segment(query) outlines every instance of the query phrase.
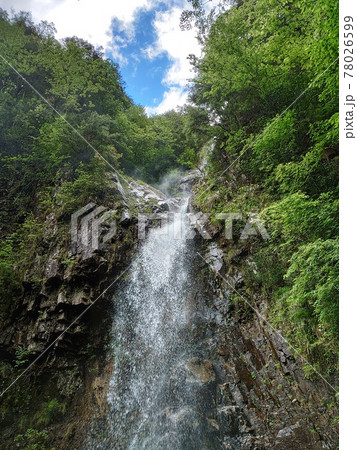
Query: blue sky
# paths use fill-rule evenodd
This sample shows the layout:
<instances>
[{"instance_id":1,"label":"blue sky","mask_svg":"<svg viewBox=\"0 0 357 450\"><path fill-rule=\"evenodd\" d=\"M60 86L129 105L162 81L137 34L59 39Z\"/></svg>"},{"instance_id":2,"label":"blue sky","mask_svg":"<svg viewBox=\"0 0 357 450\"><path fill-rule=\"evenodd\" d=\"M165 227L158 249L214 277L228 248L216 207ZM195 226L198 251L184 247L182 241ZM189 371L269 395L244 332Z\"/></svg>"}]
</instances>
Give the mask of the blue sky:
<instances>
[{"instance_id":1,"label":"blue sky","mask_svg":"<svg viewBox=\"0 0 357 450\"><path fill-rule=\"evenodd\" d=\"M122 38L123 42L119 46L119 50L122 56L121 66L121 73L126 84L126 90L129 96L138 104L150 107L155 107L162 101L165 90L165 86L161 83L163 76L169 69L171 63L167 53L159 54L153 61L145 54L144 49L149 48L155 41L156 36L153 24L158 11L166 11L162 4L159 9L146 11L139 10L133 23L135 30L135 36L128 40L125 31L121 30L117 20L113 20L112 27L114 38ZM115 60L115 56L110 50L106 52L107 56Z\"/></svg>"},{"instance_id":2,"label":"blue sky","mask_svg":"<svg viewBox=\"0 0 357 450\"><path fill-rule=\"evenodd\" d=\"M102 46L107 56L119 63L121 73L126 85L127 94L138 104L144 105L148 114L162 113L177 106L182 106L187 100L187 80L193 76L187 57L191 53L199 55L200 49L196 39L194 30L181 31L179 27L180 16L183 9L189 7L186 0L45 0L0 0L0 7L9 11L12 7L16 11L22 10L31 12L35 23L44 20L55 23L58 39L74 35L87 40L97 46ZM212 0L208 5L213 6L219 0Z\"/></svg>"}]
</instances>

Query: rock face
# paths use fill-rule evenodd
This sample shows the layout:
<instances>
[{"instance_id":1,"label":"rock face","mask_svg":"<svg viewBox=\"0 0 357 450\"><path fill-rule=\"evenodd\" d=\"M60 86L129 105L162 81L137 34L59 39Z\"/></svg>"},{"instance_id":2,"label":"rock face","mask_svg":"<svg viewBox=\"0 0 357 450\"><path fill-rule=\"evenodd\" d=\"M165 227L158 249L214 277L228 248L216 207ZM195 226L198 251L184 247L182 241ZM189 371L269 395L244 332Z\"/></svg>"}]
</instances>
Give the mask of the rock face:
<instances>
[{"instance_id":1,"label":"rock face","mask_svg":"<svg viewBox=\"0 0 357 450\"><path fill-rule=\"evenodd\" d=\"M132 180L129 186L131 199L134 201L135 206L137 206L141 212L145 211L149 204L151 210L158 213L163 212L174 211L178 209L180 205L180 200L173 198L169 198L164 194L160 191L143 183L140 183Z\"/></svg>"},{"instance_id":2,"label":"rock face","mask_svg":"<svg viewBox=\"0 0 357 450\"><path fill-rule=\"evenodd\" d=\"M218 248L217 244L213 243L208 246L208 251L205 256L205 260L206 262L215 273L218 273L221 269L223 265L223 254L222 250Z\"/></svg>"},{"instance_id":3,"label":"rock face","mask_svg":"<svg viewBox=\"0 0 357 450\"><path fill-rule=\"evenodd\" d=\"M88 449L84 442L95 417L98 440L108 411L107 395L113 364L107 338L111 326L113 306L110 289L94 304L95 300L129 265L137 246L137 212L161 213L176 210L180 200L166 198L164 194L143 184L131 181L120 196L121 208L118 215L116 236L106 247L86 259L69 259L58 239L58 224L54 214L47 218L44 242L32 269L24 277L23 294L10 319L0 331L0 353L8 364L3 366L2 391L53 341L51 349L36 363L27 376L22 377L6 395L1 412L1 448L15 448L14 437L28 428L43 429L49 435L46 446L58 449ZM199 233L193 244L192 270L195 276L192 291L184 301L190 318L188 329L194 353L179 365L172 368L169 383L171 394L186 391L197 398L201 415L183 406L169 405L157 413L159 423L175 424L176 433L184 433L187 438L185 450L218 449L244 450L255 449L336 449L338 440L335 420L334 393L323 380L308 381L304 376L301 361L295 359L282 336L264 322L265 303L256 298L260 315L255 315L244 305L231 304L232 285L244 285L243 274L234 270L216 241L206 241ZM168 449L176 438L168 433L156 445L156 449ZM195 173L180 183L187 186L199 175ZM68 326L90 305L90 309L67 330ZM201 443L194 441L198 431L206 437ZM49 408L55 399L59 406Z\"/></svg>"},{"instance_id":4,"label":"rock face","mask_svg":"<svg viewBox=\"0 0 357 450\"><path fill-rule=\"evenodd\" d=\"M125 190L117 177L113 177L117 187L115 235L101 248L92 250L86 255L78 253L71 256L71 244L61 231L63 224L54 213L47 216L42 246L38 248L34 263L24 275L23 290L18 299L14 299L13 311L6 322L1 324L0 335L0 353L5 364L1 366L0 391L5 390L33 360L34 364L26 376L21 377L6 394L0 416L0 448L14 448L15 437L30 428L42 430L45 426L49 439L47 444L55 448L78 448L89 427L89 422L96 409L103 413L107 409L106 392L112 368L110 356L106 348L113 306L111 284L128 268L133 254L138 246L138 212L143 211L149 213L162 212L178 203L165 197L161 192L142 183L131 181L125 183ZM69 217L65 223L65 232L69 235L71 221ZM46 350L45 354L36 362L37 357ZM19 398L24 399L20 406Z\"/></svg>"},{"instance_id":5,"label":"rock face","mask_svg":"<svg viewBox=\"0 0 357 450\"><path fill-rule=\"evenodd\" d=\"M187 175L181 178L178 185L181 189L185 191L189 191L192 187L195 182L201 177L202 177L202 172L198 169L194 169L196 170L191 170Z\"/></svg>"},{"instance_id":6,"label":"rock face","mask_svg":"<svg viewBox=\"0 0 357 450\"><path fill-rule=\"evenodd\" d=\"M192 382L202 384L213 382L217 379L211 362L206 360L202 361L199 357L195 357L188 361L187 362L187 366L191 374L189 381Z\"/></svg>"},{"instance_id":7,"label":"rock face","mask_svg":"<svg viewBox=\"0 0 357 450\"><path fill-rule=\"evenodd\" d=\"M227 262L219 266L220 276L214 269L212 262L218 253L223 260L223 251L217 252L216 245L212 254L212 243L201 241L197 248L198 252L212 257L205 260L213 267L209 276L200 276L200 271L206 272L206 263L201 259L194 263L197 273L197 294L190 300L193 339L199 347L203 357L188 361L188 367L195 382L209 383L212 390L210 406L210 419L216 428L218 446L210 445L206 448L247 449L309 449L336 448L338 441L335 419L337 412L333 406L335 393L327 383L321 379L310 381L305 378L302 369L302 361L295 359L282 336L269 327L262 317L246 313L245 309L231 303L229 299L232 292L232 276L225 275L229 268ZM234 278L242 283L241 273ZM230 282L225 283L222 277Z\"/></svg>"}]
</instances>

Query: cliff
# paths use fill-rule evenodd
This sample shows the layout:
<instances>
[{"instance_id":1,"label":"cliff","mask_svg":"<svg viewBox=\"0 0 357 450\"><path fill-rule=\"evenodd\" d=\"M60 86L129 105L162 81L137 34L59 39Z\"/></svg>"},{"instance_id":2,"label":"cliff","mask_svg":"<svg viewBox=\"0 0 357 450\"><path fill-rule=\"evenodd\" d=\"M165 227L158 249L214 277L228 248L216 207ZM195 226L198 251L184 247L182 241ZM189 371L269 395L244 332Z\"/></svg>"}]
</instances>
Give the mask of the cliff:
<instances>
[{"instance_id":1,"label":"cliff","mask_svg":"<svg viewBox=\"0 0 357 450\"><path fill-rule=\"evenodd\" d=\"M160 192L144 184L127 180L124 190L120 183L115 204L116 232L104 247L88 253L71 254L69 242L59 239L56 215L48 217L42 245L38 250L37 262L23 280L23 291L14 308L10 320L1 329L2 375L2 390L6 389L17 377L21 376L4 394L2 400L2 448L20 448L34 443L45 448L88 448L87 438L91 433L99 448L108 417L108 389L113 370L113 351L109 339L112 326L115 296L114 287L117 293L138 247L138 213L164 212L176 207L177 200L167 198ZM197 234L192 241L190 257L191 287L184 300L189 316L187 332L189 345L196 350L187 360L171 369L171 395L188 385L198 400L207 440L200 442L204 448L251 449L303 449L336 448L337 442L335 394L329 383L319 377L307 379L303 370L304 362L289 346L281 331L270 325L267 312L269 306L259 292L254 293L254 306L244 301L245 282L247 261L253 261L248 241L240 242L233 261L229 252L230 246L209 221L203 222L193 198L188 209L197 218L192 222ZM179 429L190 429L195 433L195 422L190 411L177 415L169 404L160 414L161 420L174 421ZM200 173L194 172L181 180L181 188L192 186ZM30 369L21 375L32 361Z\"/></svg>"}]
</instances>

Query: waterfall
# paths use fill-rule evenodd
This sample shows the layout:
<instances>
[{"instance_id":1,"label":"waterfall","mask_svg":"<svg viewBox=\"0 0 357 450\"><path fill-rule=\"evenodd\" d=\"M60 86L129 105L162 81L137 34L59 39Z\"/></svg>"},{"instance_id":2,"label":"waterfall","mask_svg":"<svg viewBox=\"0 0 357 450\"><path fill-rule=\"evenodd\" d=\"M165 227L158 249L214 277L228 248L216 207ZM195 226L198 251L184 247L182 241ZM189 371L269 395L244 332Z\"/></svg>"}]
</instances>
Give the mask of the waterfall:
<instances>
[{"instance_id":1,"label":"waterfall","mask_svg":"<svg viewBox=\"0 0 357 450\"><path fill-rule=\"evenodd\" d=\"M106 427L101 444L92 445L91 448L139 450L182 449L218 448L214 444L208 445L208 441L213 442L208 427L207 413L212 395L210 385L215 379L215 374L209 362L203 360L195 350L193 341L188 303L192 297L192 240L187 239L190 230L185 216L188 200L182 202L181 212L174 214L174 219L163 227L152 228L143 242L133 262L128 279L117 291L111 343L114 356L114 368L108 394L109 409Z\"/></svg>"}]
</instances>

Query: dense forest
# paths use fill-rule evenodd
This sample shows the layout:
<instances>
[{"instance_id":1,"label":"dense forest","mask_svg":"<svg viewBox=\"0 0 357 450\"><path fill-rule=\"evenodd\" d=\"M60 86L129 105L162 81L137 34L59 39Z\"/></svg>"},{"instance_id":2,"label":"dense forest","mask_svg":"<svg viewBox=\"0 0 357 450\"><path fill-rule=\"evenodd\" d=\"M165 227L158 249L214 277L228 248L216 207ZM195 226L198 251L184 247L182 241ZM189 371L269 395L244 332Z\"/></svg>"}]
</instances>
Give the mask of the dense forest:
<instances>
[{"instance_id":1,"label":"dense forest","mask_svg":"<svg viewBox=\"0 0 357 450\"><path fill-rule=\"evenodd\" d=\"M207 179L196 190L196 202L203 211L211 213L240 212L257 212L264 221L272 237L264 242L258 239L250 249L256 268L245 291L251 294L253 302L255 292L260 292L268 301L270 318L313 366L324 373L335 371L338 358L338 189L338 73L336 61L338 54L338 4L324 0L303 0L294 2L258 1L235 1L236 5L221 13L212 25L212 16L205 17L203 2L193 2L196 10L182 14L182 28L197 24L205 51L202 59L191 58L197 73L190 97L195 104L206 111L214 125L215 147L210 159ZM235 255L239 255L241 244L236 242L229 251L233 262ZM237 233L243 224L236 223ZM306 371L311 372L311 366L306 365Z\"/></svg>"},{"instance_id":2,"label":"dense forest","mask_svg":"<svg viewBox=\"0 0 357 450\"><path fill-rule=\"evenodd\" d=\"M150 117L127 96L118 65L104 56L104 52L78 37L56 40L54 24L34 24L29 13L21 13L11 17L4 11L0 11L0 218L0 321L5 324L9 319L15 299L21 296L24 274L35 259L46 219L53 211L64 229L72 212L91 201L105 205L113 172L155 184L175 168L181 171L197 167L204 155L207 161L205 176L193 187L195 207L211 215L211 226L217 233L223 230L223 223L214 218L217 213L258 213L270 235L267 241L256 235L244 242L238 239L244 220L234 222L234 239L225 244L229 263L236 266L243 251L251 261L241 268L245 275L244 293L254 305L258 296L265 301L267 317L276 328L282 331L297 352L304 357L306 375L313 379L318 371L327 377L336 374L338 361L338 73L336 61L338 54L338 3L327 0L252 0L226 1L210 15L205 14L204 0L190 0L190 8L181 17L182 30L196 26L203 51L201 58L190 55L195 77L190 84L190 104L173 111ZM247 316L253 313L242 302L238 291L230 300Z\"/></svg>"}]
</instances>

